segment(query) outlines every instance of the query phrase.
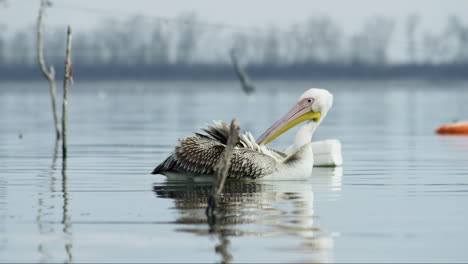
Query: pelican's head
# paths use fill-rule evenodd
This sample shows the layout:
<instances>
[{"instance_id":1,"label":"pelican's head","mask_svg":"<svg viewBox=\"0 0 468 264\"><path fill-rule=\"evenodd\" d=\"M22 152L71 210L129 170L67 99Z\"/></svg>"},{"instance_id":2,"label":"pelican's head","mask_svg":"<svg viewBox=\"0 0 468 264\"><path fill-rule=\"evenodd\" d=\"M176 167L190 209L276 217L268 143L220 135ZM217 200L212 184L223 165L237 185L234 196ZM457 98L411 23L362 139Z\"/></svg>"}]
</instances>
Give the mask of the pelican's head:
<instances>
[{"instance_id":1,"label":"pelican's head","mask_svg":"<svg viewBox=\"0 0 468 264\"><path fill-rule=\"evenodd\" d=\"M289 112L266 131L257 141L258 144L267 144L288 130L300 123L305 121L309 122L313 122L318 125L327 114L333 103L333 95L328 91L324 89L312 88L303 93L298 102Z\"/></svg>"}]
</instances>

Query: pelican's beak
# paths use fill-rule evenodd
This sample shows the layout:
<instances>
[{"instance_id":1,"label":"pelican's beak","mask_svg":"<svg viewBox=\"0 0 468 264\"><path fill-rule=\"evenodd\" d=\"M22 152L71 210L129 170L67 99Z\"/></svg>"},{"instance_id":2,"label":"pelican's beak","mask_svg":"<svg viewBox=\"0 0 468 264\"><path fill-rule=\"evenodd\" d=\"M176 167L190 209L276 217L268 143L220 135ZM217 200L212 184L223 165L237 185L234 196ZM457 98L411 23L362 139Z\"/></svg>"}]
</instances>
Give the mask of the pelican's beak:
<instances>
[{"instance_id":1,"label":"pelican's beak","mask_svg":"<svg viewBox=\"0 0 468 264\"><path fill-rule=\"evenodd\" d=\"M300 123L308 120L312 120L317 123L321 117L321 112L315 112L310 109L310 106L304 106L302 102L299 102L284 116L269 128L257 141L258 144L267 144L288 130Z\"/></svg>"}]
</instances>

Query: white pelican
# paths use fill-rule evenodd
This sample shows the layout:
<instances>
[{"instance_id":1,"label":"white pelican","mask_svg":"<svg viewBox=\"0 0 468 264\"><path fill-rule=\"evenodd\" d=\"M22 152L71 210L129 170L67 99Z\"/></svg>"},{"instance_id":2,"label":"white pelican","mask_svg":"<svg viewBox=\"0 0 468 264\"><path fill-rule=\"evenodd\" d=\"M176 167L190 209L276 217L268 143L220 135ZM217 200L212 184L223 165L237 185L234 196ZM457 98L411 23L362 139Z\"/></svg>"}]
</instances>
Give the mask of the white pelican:
<instances>
[{"instance_id":1,"label":"white pelican","mask_svg":"<svg viewBox=\"0 0 468 264\"><path fill-rule=\"evenodd\" d=\"M238 142L231 159L231 166L228 173L228 178L261 179L297 179L310 177L313 166L313 154L311 144L311 136L327 114L333 103L333 97L331 93L323 89L312 88L308 90L299 98L298 102L287 114L274 124L256 141L249 132L240 136ZM215 122L215 126L209 126L202 130L207 134L199 134L179 139L179 143L169 157L154 169L152 174L162 174L171 179L178 179L195 178L203 176L212 177L214 173L213 169L226 144L229 131L229 126L224 122ZM265 145L296 125L305 121L304 125L300 128L295 137L294 144L287 149L286 154L266 147Z\"/></svg>"}]
</instances>

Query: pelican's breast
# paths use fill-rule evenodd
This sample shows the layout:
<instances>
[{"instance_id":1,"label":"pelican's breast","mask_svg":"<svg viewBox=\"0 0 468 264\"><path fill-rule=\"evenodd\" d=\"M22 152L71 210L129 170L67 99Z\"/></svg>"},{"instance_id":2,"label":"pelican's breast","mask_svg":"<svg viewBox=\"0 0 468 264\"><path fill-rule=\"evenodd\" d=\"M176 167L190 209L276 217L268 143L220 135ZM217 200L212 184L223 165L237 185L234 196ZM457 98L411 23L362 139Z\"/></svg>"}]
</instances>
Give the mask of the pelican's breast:
<instances>
[{"instance_id":1,"label":"pelican's breast","mask_svg":"<svg viewBox=\"0 0 468 264\"><path fill-rule=\"evenodd\" d=\"M278 165L278 169L274 172L262 178L262 180L301 180L309 178L311 176L313 167L313 154L312 150L311 143L308 143L299 148L295 153L288 157L282 162Z\"/></svg>"}]
</instances>

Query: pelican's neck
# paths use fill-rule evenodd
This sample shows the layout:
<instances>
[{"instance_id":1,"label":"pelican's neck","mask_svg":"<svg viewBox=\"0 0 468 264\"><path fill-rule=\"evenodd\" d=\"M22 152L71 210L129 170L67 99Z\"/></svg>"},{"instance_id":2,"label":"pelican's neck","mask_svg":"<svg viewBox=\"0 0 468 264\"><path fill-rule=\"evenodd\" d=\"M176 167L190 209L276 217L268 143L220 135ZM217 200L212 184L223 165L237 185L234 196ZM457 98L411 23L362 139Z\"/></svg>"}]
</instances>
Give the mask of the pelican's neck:
<instances>
[{"instance_id":1,"label":"pelican's neck","mask_svg":"<svg viewBox=\"0 0 468 264\"><path fill-rule=\"evenodd\" d=\"M301 127L300 128L297 133L295 137L294 144L296 146L299 148L306 144L310 143L314 132L318 124L312 121L309 121Z\"/></svg>"},{"instance_id":2,"label":"pelican's neck","mask_svg":"<svg viewBox=\"0 0 468 264\"><path fill-rule=\"evenodd\" d=\"M290 154L297 152L301 147L311 142L311 139L314 132L319 123L318 123L311 121L307 122L307 123L300 127L295 137L294 144L288 148L287 153Z\"/></svg>"},{"instance_id":3,"label":"pelican's neck","mask_svg":"<svg viewBox=\"0 0 468 264\"><path fill-rule=\"evenodd\" d=\"M293 145L296 150L298 150L298 149L306 144L311 143L312 137L315 130L321 123L327 114L328 111L322 111L320 120L317 122L315 122L311 120L307 122L300 128L295 137L294 145Z\"/></svg>"}]
</instances>

